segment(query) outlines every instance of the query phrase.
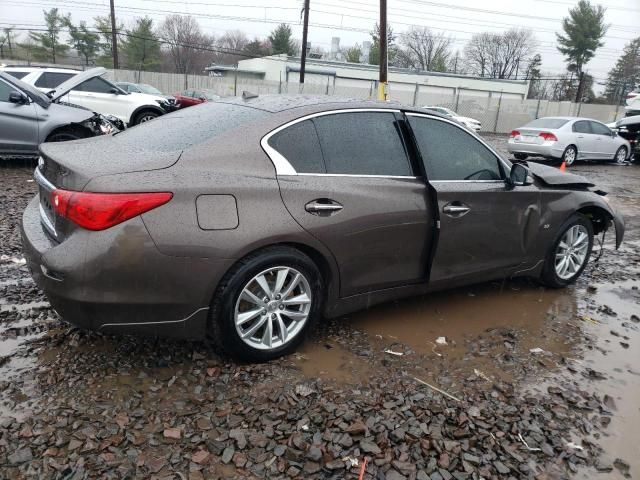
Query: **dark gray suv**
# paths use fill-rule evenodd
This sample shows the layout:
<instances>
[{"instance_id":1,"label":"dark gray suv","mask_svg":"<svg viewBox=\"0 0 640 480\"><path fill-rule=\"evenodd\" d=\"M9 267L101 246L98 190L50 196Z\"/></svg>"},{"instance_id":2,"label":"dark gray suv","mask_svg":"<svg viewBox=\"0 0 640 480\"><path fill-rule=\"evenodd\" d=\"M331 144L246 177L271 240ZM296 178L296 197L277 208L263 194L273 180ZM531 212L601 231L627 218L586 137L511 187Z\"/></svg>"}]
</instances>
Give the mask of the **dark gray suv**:
<instances>
[{"instance_id":1,"label":"dark gray suv","mask_svg":"<svg viewBox=\"0 0 640 480\"><path fill-rule=\"evenodd\" d=\"M229 354L245 360L264 361L294 350L317 318L336 316L382 302L463 284L517 275L536 277L551 287L562 287L576 280L587 264L595 235L615 223L618 246L625 230L622 219L586 179L540 165L512 165L502 159L476 135L436 113L387 103L338 101L330 97L266 96L248 99L223 100L176 112L113 136L41 146L42 161L35 174L40 191L26 209L23 220L23 248L34 278L62 317L75 324L100 331L201 338L208 334Z\"/></svg>"}]
</instances>

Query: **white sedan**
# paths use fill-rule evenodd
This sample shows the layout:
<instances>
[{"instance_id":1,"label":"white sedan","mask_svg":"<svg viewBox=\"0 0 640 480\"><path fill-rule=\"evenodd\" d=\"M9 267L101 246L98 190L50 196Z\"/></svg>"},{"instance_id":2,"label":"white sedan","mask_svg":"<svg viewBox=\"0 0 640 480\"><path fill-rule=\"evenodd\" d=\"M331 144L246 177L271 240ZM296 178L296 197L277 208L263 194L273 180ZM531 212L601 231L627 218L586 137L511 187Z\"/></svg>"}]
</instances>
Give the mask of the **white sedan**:
<instances>
[{"instance_id":1,"label":"white sedan","mask_svg":"<svg viewBox=\"0 0 640 480\"><path fill-rule=\"evenodd\" d=\"M426 106L422 108L424 108L442 114L446 116L454 119L469 129L473 131L480 131L482 127L481 122L475 119L468 117L461 116L449 108L437 106Z\"/></svg>"},{"instance_id":2,"label":"white sedan","mask_svg":"<svg viewBox=\"0 0 640 480\"><path fill-rule=\"evenodd\" d=\"M543 117L535 120L511 132L508 142L508 151L513 154L516 159L523 160L530 156L541 157L552 160L563 160L568 167L578 160L613 160L619 163L625 163L631 151L629 142L601 122L592 119L575 117Z\"/></svg>"}]
</instances>

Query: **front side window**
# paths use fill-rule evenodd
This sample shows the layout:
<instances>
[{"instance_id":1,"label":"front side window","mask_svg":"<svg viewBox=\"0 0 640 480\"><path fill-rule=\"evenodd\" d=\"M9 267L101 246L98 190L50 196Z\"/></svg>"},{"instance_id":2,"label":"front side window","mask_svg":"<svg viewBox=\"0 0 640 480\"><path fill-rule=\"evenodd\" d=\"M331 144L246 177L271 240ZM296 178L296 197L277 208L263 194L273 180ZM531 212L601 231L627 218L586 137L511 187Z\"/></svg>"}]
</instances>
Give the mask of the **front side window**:
<instances>
[{"instance_id":1,"label":"front side window","mask_svg":"<svg viewBox=\"0 0 640 480\"><path fill-rule=\"evenodd\" d=\"M290 126L270 137L267 143L285 158L293 167L299 173L326 173L319 142L312 120L306 120Z\"/></svg>"},{"instance_id":2,"label":"front side window","mask_svg":"<svg viewBox=\"0 0 640 480\"><path fill-rule=\"evenodd\" d=\"M103 79L99 77L94 77L84 82L77 86L72 90L77 91L97 93L111 93L111 90L115 88L109 83Z\"/></svg>"},{"instance_id":3,"label":"front side window","mask_svg":"<svg viewBox=\"0 0 640 480\"><path fill-rule=\"evenodd\" d=\"M604 125L597 122L590 122L593 133L599 135L605 135L610 136L611 132L609 128Z\"/></svg>"},{"instance_id":4,"label":"front side window","mask_svg":"<svg viewBox=\"0 0 640 480\"><path fill-rule=\"evenodd\" d=\"M40 76L35 82L35 86L39 88L47 88L54 89L62 83L75 75L74 73L47 72L43 72Z\"/></svg>"},{"instance_id":5,"label":"front side window","mask_svg":"<svg viewBox=\"0 0 640 480\"><path fill-rule=\"evenodd\" d=\"M11 92L16 91L12 86L8 84L1 80L0 81L0 102L9 102L9 97Z\"/></svg>"},{"instance_id":6,"label":"front side window","mask_svg":"<svg viewBox=\"0 0 640 480\"><path fill-rule=\"evenodd\" d=\"M346 112L320 116L313 119L318 135L327 171L330 174L378 175L391 176L409 176L413 175L410 163L399 133L396 118L394 112Z\"/></svg>"},{"instance_id":7,"label":"front side window","mask_svg":"<svg viewBox=\"0 0 640 480\"><path fill-rule=\"evenodd\" d=\"M573 124L573 132L578 133L588 134L592 133L589 123L590 122L584 121L578 121Z\"/></svg>"},{"instance_id":8,"label":"front side window","mask_svg":"<svg viewBox=\"0 0 640 480\"><path fill-rule=\"evenodd\" d=\"M462 128L443 121L425 117L409 116L409 122L417 142L429 180L446 180L453 181L476 180L502 180L502 175L498 158L486 147L473 136Z\"/></svg>"}]
</instances>

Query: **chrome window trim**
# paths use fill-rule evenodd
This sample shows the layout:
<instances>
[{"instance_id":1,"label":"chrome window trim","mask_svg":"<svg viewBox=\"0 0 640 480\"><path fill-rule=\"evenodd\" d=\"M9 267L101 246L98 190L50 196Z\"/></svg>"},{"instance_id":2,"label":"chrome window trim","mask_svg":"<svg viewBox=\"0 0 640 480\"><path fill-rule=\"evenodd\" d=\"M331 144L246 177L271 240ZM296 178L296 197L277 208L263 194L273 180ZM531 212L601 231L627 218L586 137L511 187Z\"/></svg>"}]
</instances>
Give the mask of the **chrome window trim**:
<instances>
[{"instance_id":1,"label":"chrome window trim","mask_svg":"<svg viewBox=\"0 0 640 480\"><path fill-rule=\"evenodd\" d=\"M469 130L450 120L425 114L413 112L406 112L406 116L421 117L431 119L451 124L472 137L486 147L496 158L505 169L505 173L509 172L511 168L494 149L481 138L472 134ZM504 183L504 179L500 180L488 180L484 181L472 180L428 180L432 182L500 182Z\"/></svg>"},{"instance_id":2,"label":"chrome window trim","mask_svg":"<svg viewBox=\"0 0 640 480\"><path fill-rule=\"evenodd\" d=\"M329 115L344 113L373 112L378 112L401 113L401 109L393 108L347 108L345 109L331 110L313 113L290 121L272 130L263 136L260 142L261 146L274 165L277 176L287 175L290 176L304 175L323 176L341 175L359 177L406 178L416 178L414 177L403 177L379 175L338 174L324 174L320 173L316 174L298 173L286 158L269 145L268 141L272 136L289 127L298 123L314 118Z\"/></svg>"},{"instance_id":3,"label":"chrome window trim","mask_svg":"<svg viewBox=\"0 0 640 480\"><path fill-rule=\"evenodd\" d=\"M429 183L463 183L461 182L468 183L490 183L503 184L504 186L504 180L430 180Z\"/></svg>"},{"instance_id":4,"label":"chrome window trim","mask_svg":"<svg viewBox=\"0 0 640 480\"><path fill-rule=\"evenodd\" d=\"M310 176L333 177L347 177L370 178L384 178L407 179L418 179L423 178L418 176L411 176L389 175L361 174L334 174L312 173L298 173L293 176ZM287 174L283 176L288 176Z\"/></svg>"}]
</instances>

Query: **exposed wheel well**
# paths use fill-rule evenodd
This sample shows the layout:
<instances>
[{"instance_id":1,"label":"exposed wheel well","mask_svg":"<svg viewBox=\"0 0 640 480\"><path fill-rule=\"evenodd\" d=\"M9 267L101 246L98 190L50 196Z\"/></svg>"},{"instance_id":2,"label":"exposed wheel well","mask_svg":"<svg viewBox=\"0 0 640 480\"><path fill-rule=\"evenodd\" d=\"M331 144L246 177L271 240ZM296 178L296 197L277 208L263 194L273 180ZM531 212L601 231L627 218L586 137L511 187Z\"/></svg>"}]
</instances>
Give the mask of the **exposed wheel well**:
<instances>
[{"instance_id":1,"label":"exposed wheel well","mask_svg":"<svg viewBox=\"0 0 640 480\"><path fill-rule=\"evenodd\" d=\"M611 214L604 209L600 207L594 206L589 206L581 208L577 212L586 216L591 222L593 226L594 234L596 235L607 229L610 225L612 220Z\"/></svg>"},{"instance_id":2,"label":"exposed wheel well","mask_svg":"<svg viewBox=\"0 0 640 480\"><path fill-rule=\"evenodd\" d=\"M80 125L74 124L70 125L66 125L58 127L50 132L49 133L44 141L47 142L53 136L60 133L67 132L73 132L81 134L79 135L84 135L84 137L89 137L93 135L90 129Z\"/></svg>"}]
</instances>

